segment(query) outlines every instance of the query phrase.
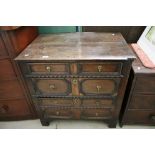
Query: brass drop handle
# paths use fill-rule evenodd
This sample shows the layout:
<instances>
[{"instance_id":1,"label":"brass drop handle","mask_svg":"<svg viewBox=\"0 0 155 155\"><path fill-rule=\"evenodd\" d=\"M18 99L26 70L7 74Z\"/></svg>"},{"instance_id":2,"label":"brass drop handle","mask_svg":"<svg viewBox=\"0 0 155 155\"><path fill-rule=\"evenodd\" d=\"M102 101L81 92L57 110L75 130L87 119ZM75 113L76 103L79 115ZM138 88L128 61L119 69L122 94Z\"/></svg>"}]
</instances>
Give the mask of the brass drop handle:
<instances>
[{"instance_id":1,"label":"brass drop handle","mask_svg":"<svg viewBox=\"0 0 155 155\"><path fill-rule=\"evenodd\" d=\"M7 105L2 105L0 108L0 113L5 114L8 112L9 108Z\"/></svg>"},{"instance_id":2,"label":"brass drop handle","mask_svg":"<svg viewBox=\"0 0 155 155\"><path fill-rule=\"evenodd\" d=\"M76 85L77 83L77 79L73 79L72 82L72 83Z\"/></svg>"},{"instance_id":3,"label":"brass drop handle","mask_svg":"<svg viewBox=\"0 0 155 155\"><path fill-rule=\"evenodd\" d=\"M59 115L61 113L58 111L57 110L56 115Z\"/></svg>"},{"instance_id":4,"label":"brass drop handle","mask_svg":"<svg viewBox=\"0 0 155 155\"><path fill-rule=\"evenodd\" d=\"M49 72L53 71L52 70L52 67L50 66L46 66L46 70Z\"/></svg>"},{"instance_id":5,"label":"brass drop handle","mask_svg":"<svg viewBox=\"0 0 155 155\"><path fill-rule=\"evenodd\" d=\"M54 84L50 84L49 87L51 89L55 89L56 88Z\"/></svg>"},{"instance_id":6,"label":"brass drop handle","mask_svg":"<svg viewBox=\"0 0 155 155\"><path fill-rule=\"evenodd\" d=\"M100 91L102 87L99 85L96 86L98 92L100 92Z\"/></svg>"},{"instance_id":7,"label":"brass drop handle","mask_svg":"<svg viewBox=\"0 0 155 155\"><path fill-rule=\"evenodd\" d=\"M97 116L98 116L98 113L94 114Z\"/></svg>"},{"instance_id":8,"label":"brass drop handle","mask_svg":"<svg viewBox=\"0 0 155 155\"><path fill-rule=\"evenodd\" d=\"M98 72L101 72L102 70L102 66L100 64L98 67Z\"/></svg>"}]
</instances>

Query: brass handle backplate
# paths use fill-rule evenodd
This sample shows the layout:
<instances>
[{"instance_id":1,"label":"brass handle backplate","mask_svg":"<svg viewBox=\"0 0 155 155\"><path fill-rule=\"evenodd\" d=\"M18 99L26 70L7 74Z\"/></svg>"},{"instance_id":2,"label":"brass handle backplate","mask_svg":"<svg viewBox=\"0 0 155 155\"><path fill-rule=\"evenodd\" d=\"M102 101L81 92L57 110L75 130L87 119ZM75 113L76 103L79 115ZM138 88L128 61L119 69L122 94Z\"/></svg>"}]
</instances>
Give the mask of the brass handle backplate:
<instances>
[{"instance_id":1,"label":"brass handle backplate","mask_svg":"<svg viewBox=\"0 0 155 155\"><path fill-rule=\"evenodd\" d=\"M46 70L49 72L53 71L52 70L52 67L50 66L46 66Z\"/></svg>"}]
</instances>

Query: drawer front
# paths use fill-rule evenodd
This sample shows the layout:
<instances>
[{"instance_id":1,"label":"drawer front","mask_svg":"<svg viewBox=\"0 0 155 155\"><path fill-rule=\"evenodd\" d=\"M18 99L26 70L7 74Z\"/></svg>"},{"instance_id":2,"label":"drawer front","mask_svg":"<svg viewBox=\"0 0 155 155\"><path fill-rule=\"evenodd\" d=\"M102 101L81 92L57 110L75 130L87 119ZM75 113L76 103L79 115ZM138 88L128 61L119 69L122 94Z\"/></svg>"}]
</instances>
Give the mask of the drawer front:
<instances>
[{"instance_id":1,"label":"drawer front","mask_svg":"<svg viewBox=\"0 0 155 155\"><path fill-rule=\"evenodd\" d=\"M82 107L97 107L112 108L113 106L113 100L111 99L83 99L82 102Z\"/></svg>"},{"instance_id":2,"label":"drawer front","mask_svg":"<svg viewBox=\"0 0 155 155\"><path fill-rule=\"evenodd\" d=\"M123 121L124 124L132 124L136 123L145 124L151 124L155 125L155 110L128 110L125 114Z\"/></svg>"},{"instance_id":3,"label":"drawer front","mask_svg":"<svg viewBox=\"0 0 155 155\"><path fill-rule=\"evenodd\" d=\"M43 113L45 118L58 118L67 119L71 119L73 116L73 114L71 110L67 109L55 109L42 107L41 110L42 108Z\"/></svg>"},{"instance_id":4,"label":"drawer front","mask_svg":"<svg viewBox=\"0 0 155 155\"><path fill-rule=\"evenodd\" d=\"M0 81L0 99L16 98L17 98L21 97L20 98L24 96L23 93L23 92L18 81L19 80L9 80L5 81Z\"/></svg>"},{"instance_id":5,"label":"drawer front","mask_svg":"<svg viewBox=\"0 0 155 155\"><path fill-rule=\"evenodd\" d=\"M80 82L80 89L82 90L80 90L82 94L87 95L112 95L117 92L118 87L120 82L120 79L116 78L114 79L81 79Z\"/></svg>"},{"instance_id":6,"label":"drawer front","mask_svg":"<svg viewBox=\"0 0 155 155\"><path fill-rule=\"evenodd\" d=\"M58 98L40 98L39 100L38 98L37 104L40 106L50 107L54 106L57 107L55 106L61 107L65 106L70 107L78 107L83 108L88 107L92 107L96 108L97 107L112 108L113 106L113 100L111 99L81 99L75 98L71 99L73 98L68 99L62 98L64 99Z\"/></svg>"},{"instance_id":7,"label":"drawer front","mask_svg":"<svg viewBox=\"0 0 155 155\"><path fill-rule=\"evenodd\" d=\"M16 100L0 100L0 118L4 117L21 116L30 115L31 113L29 108L25 100L26 99L20 99Z\"/></svg>"},{"instance_id":8,"label":"drawer front","mask_svg":"<svg viewBox=\"0 0 155 155\"><path fill-rule=\"evenodd\" d=\"M112 117L111 110L109 109L85 109L81 111L81 118L86 119L108 119Z\"/></svg>"},{"instance_id":9,"label":"drawer front","mask_svg":"<svg viewBox=\"0 0 155 155\"><path fill-rule=\"evenodd\" d=\"M56 98L47 98L45 99L38 99L40 100L39 105L42 106L48 106L46 107L50 106L48 107L53 106L60 106L58 107L63 106L68 106L66 107L70 106L69 107L80 105L80 103L81 103L79 99L68 99L62 98L64 99L59 98L55 99Z\"/></svg>"},{"instance_id":10,"label":"drawer front","mask_svg":"<svg viewBox=\"0 0 155 155\"><path fill-rule=\"evenodd\" d=\"M71 87L69 81L68 81L65 79L32 79L35 88L35 92L38 94L49 95L69 95L71 92Z\"/></svg>"},{"instance_id":11,"label":"drawer front","mask_svg":"<svg viewBox=\"0 0 155 155\"><path fill-rule=\"evenodd\" d=\"M113 62L109 63L79 63L79 73L82 74L115 74L120 75L121 73L122 67L122 63L118 62L114 63L116 62Z\"/></svg>"},{"instance_id":12,"label":"drawer front","mask_svg":"<svg viewBox=\"0 0 155 155\"><path fill-rule=\"evenodd\" d=\"M155 109L155 95L143 95L137 94L133 96L130 103L128 108L131 109Z\"/></svg>"},{"instance_id":13,"label":"drawer front","mask_svg":"<svg viewBox=\"0 0 155 155\"><path fill-rule=\"evenodd\" d=\"M136 81L136 83L135 87L134 92L143 92L141 93L145 92L148 93L146 92L155 93L155 77L138 77Z\"/></svg>"},{"instance_id":14,"label":"drawer front","mask_svg":"<svg viewBox=\"0 0 155 155\"><path fill-rule=\"evenodd\" d=\"M11 63L8 59L2 59L4 60L0 60L0 80L6 80L16 78L16 76Z\"/></svg>"},{"instance_id":15,"label":"drawer front","mask_svg":"<svg viewBox=\"0 0 155 155\"><path fill-rule=\"evenodd\" d=\"M69 74L69 65L64 63L28 63L27 66L28 64L28 69L30 74Z\"/></svg>"}]
</instances>

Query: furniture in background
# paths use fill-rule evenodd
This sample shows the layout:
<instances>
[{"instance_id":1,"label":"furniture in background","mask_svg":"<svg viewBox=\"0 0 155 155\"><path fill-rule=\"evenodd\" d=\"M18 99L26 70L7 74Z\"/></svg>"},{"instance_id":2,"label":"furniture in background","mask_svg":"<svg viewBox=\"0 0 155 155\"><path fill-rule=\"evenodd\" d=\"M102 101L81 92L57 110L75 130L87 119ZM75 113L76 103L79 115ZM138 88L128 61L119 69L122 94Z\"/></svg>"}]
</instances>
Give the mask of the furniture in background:
<instances>
[{"instance_id":1,"label":"furniture in background","mask_svg":"<svg viewBox=\"0 0 155 155\"><path fill-rule=\"evenodd\" d=\"M155 69L151 69L144 67L144 66L141 62L137 56L137 59L133 62L131 71L128 84L127 87L123 104L120 117L120 126L127 125L127 124L134 125L132 124L138 125L136 124L145 125L155 125Z\"/></svg>"},{"instance_id":2,"label":"furniture in background","mask_svg":"<svg viewBox=\"0 0 155 155\"><path fill-rule=\"evenodd\" d=\"M43 34L58 33L68 33L73 32L71 33L76 32L78 31L77 26L38 26L38 28L39 34Z\"/></svg>"},{"instance_id":3,"label":"furniture in background","mask_svg":"<svg viewBox=\"0 0 155 155\"><path fill-rule=\"evenodd\" d=\"M138 41L138 40L145 28L145 26L82 26L82 31L85 32L120 32L123 36L125 39L127 43L134 43Z\"/></svg>"},{"instance_id":4,"label":"furniture in background","mask_svg":"<svg viewBox=\"0 0 155 155\"><path fill-rule=\"evenodd\" d=\"M92 33L87 32L83 33L76 33L44 35L39 36L16 58L24 76L30 92L33 101L40 117L42 125L49 125L49 122L54 119L99 119L108 123L109 127L116 127L126 87L133 59L135 58L131 49L130 49L120 33L116 34L110 33Z\"/></svg>"},{"instance_id":5,"label":"furniture in background","mask_svg":"<svg viewBox=\"0 0 155 155\"><path fill-rule=\"evenodd\" d=\"M33 106L31 104L31 99L26 88L25 84L21 75L21 72L18 66L14 60L14 59L28 44L34 40L38 34L37 29L37 27L28 27L8 26L1 26L0 29L0 121L10 120L27 119L34 118L36 117L36 113Z\"/></svg>"}]
</instances>

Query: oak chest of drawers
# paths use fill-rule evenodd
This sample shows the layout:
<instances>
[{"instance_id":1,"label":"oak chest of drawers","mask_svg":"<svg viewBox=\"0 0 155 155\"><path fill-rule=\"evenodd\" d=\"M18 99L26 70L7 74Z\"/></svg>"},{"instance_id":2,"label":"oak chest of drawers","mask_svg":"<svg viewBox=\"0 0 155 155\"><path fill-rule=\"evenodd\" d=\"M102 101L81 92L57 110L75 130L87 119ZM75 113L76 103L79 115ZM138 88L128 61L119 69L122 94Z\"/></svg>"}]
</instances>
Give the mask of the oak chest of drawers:
<instances>
[{"instance_id":1,"label":"oak chest of drawers","mask_svg":"<svg viewBox=\"0 0 155 155\"><path fill-rule=\"evenodd\" d=\"M132 124L149 125L155 125L155 69L151 69L144 67L139 59L138 58L133 62L130 76L128 86L127 84L127 89L123 103L122 114L120 121L120 126Z\"/></svg>"},{"instance_id":2,"label":"oak chest of drawers","mask_svg":"<svg viewBox=\"0 0 155 155\"><path fill-rule=\"evenodd\" d=\"M100 119L108 123L110 127L115 127L117 122L129 74L134 56L131 50L126 43L121 34L103 33L96 33L86 32L84 33L69 33L53 35L41 35L28 46L16 59L20 66L30 91L32 98L41 120L42 125L48 125L52 119Z\"/></svg>"},{"instance_id":3,"label":"oak chest of drawers","mask_svg":"<svg viewBox=\"0 0 155 155\"><path fill-rule=\"evenodd\" d=\"M12 27L13 29L8 28L10 27L0 27L0 121L22 120L23 119L32 119L36 118L36 116L35 107L31 103L31 99L30 94L29 94L21 74L19 67L15 61L14 60L15 57L30 43L38 36L37 27L33 27L29 26L27 27ZM3 29L8 29L7 31Z\"/></svg>"}]
</instances>

